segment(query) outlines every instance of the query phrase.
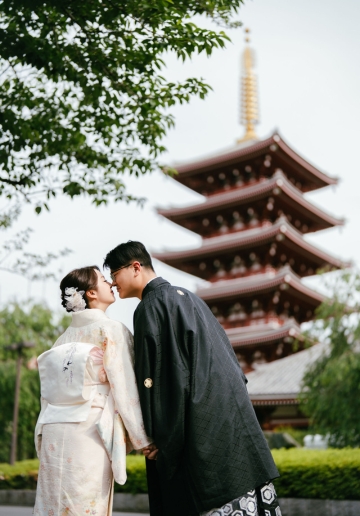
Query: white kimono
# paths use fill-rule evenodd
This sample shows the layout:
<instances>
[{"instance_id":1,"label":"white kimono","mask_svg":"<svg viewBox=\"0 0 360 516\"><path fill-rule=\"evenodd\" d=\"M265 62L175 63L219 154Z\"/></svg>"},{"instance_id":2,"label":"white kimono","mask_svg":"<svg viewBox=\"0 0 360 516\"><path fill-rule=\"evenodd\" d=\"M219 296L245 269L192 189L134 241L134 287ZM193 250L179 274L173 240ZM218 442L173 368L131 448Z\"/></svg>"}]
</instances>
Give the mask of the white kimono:
<instances>
[{"instance_id":1,"label":"white kimono","mask_svg":"<svg viewBox=\"0 0 360 516\"><path fill-rule=\"evenodd\" d=\"M126 453L133 449L140 449L153 442L145 434L134 370L133 337L127 328L119 322L110 319L100 309L88 309L72 314L72 323L56 342L52 349L39 357L39 369L43 393L49 398L41 398L41 410L35 432L35 442L40 464L34 516L78 516L83 515L110 516L112 512L113 477L120 485L126 482Z\"/></svg>"}]
</instances>

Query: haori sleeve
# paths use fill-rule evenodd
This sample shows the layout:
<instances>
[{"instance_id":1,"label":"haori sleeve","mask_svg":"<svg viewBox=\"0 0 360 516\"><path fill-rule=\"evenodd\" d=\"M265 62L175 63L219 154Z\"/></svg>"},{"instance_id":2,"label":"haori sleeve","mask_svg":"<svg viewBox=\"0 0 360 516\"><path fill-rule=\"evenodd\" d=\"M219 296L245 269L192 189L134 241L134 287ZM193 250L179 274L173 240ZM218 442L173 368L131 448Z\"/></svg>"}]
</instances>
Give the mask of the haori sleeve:
<instances>
[{"instance_id":1,"label":"haori sleeve","mask_svg":"<svg viewBox=\"0 0 360 516\"><path fill-rule=\"evenodd\" d=\"M141 410L139 396L134 370L134 347L132 333L123 325L120 324L106 330L103 344L104 354L104 366L110 385L116 408L123 422L134 449L142 449L148 445L153 441L146 435Z\"/></svg>"}]
</instances>

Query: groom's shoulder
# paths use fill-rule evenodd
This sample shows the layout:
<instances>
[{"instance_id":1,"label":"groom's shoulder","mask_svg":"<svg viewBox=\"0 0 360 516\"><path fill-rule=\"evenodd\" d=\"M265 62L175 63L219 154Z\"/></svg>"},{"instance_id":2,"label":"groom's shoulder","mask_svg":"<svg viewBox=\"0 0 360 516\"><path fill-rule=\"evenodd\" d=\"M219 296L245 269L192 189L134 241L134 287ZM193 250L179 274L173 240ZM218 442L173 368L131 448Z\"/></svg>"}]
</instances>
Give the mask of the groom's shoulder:
<instances>
[{"instance_id":1,"label":"groom's shoulder","mask_svg":"<svg viewBox=\"0 0 360 516\"><path fill-rule=\"evenodd\" d=\"M191 301L192 303L197 296L187 289L183 287L179 286L170 285L169 294L173 300L177 303L181 303Z\"/></svg>"},{"instance_id":2,"label":"groom's shoulder","mask_svg":"<svg viewBox=\"0 0 360 516\"><path fill-rule=\"evenodd\" d=\"M185 288L183 287L173 285L168 282L164 282L164 283L158 286L146 295L142 302L138 306L140 312L142 309L146 309L149 307L161 306L168 307L175 305L186 303L194 303L198 299L197 296Z\"/></svg>"}]
</instances>

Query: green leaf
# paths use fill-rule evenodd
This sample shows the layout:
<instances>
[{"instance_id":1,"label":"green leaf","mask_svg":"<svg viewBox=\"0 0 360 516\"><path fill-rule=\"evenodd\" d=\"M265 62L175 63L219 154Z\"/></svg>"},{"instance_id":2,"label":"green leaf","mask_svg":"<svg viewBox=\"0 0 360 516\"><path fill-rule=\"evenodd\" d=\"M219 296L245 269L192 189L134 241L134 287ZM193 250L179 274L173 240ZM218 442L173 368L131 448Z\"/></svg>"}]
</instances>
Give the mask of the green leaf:
<instances>
[{"instance_id":1,"label":"green leaf","mask_svg":"<svg viewBox=\"0 0 360 516\"><path fill-rule=\"evenodd\" d=\"M161 140L174 125L174 119L168 111L173 105L188 103L194 95L204 99L210 87L196 77L179 83L169 82L160 74L165 66L164 56L171 52L183 61L203 52L210 56L215 48L224 48L230 37L218 26L231 26L231 21L241 5L243 0L213 0L209 2L160 0L148 2L86 2L75 0L71 2L8 0L0 3L1 30L0 129L3 144L0 150L0 170L6 181L0 181L0 194L5 197L35 202L37 214L41 212L40 205L47 209L43 201L61 192L71 197L85 195L102 203L109 198L118 198L114 182L120 175L131 173L137 176L159 168L159 156L166 150ZM216 21L215 31L203 26L206 18ZM97 192L101 192L101 201L97 197Z\"/></svg>"}]
</instances>

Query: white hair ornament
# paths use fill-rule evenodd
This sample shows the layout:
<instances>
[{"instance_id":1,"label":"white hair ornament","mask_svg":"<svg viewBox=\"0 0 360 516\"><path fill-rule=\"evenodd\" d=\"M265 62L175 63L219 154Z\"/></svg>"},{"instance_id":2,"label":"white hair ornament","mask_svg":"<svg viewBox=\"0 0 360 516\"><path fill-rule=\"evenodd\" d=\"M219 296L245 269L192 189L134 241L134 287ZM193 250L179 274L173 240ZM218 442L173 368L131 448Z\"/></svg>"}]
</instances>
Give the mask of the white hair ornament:
<instances>
[{"instance_id":1,"label":"white hair ornament","mask_svg":"<svg viewBox=\"0 0 360 516\"><path fill-rule=\"evenodd\" d=\"M66 308L71 311L76 312L85 310L86 306L86 303L83 297L86 291L77 291L77 287L66 287L65 290L65 294L64 298L66 301Z\"/></svg>"}]
</instances>

